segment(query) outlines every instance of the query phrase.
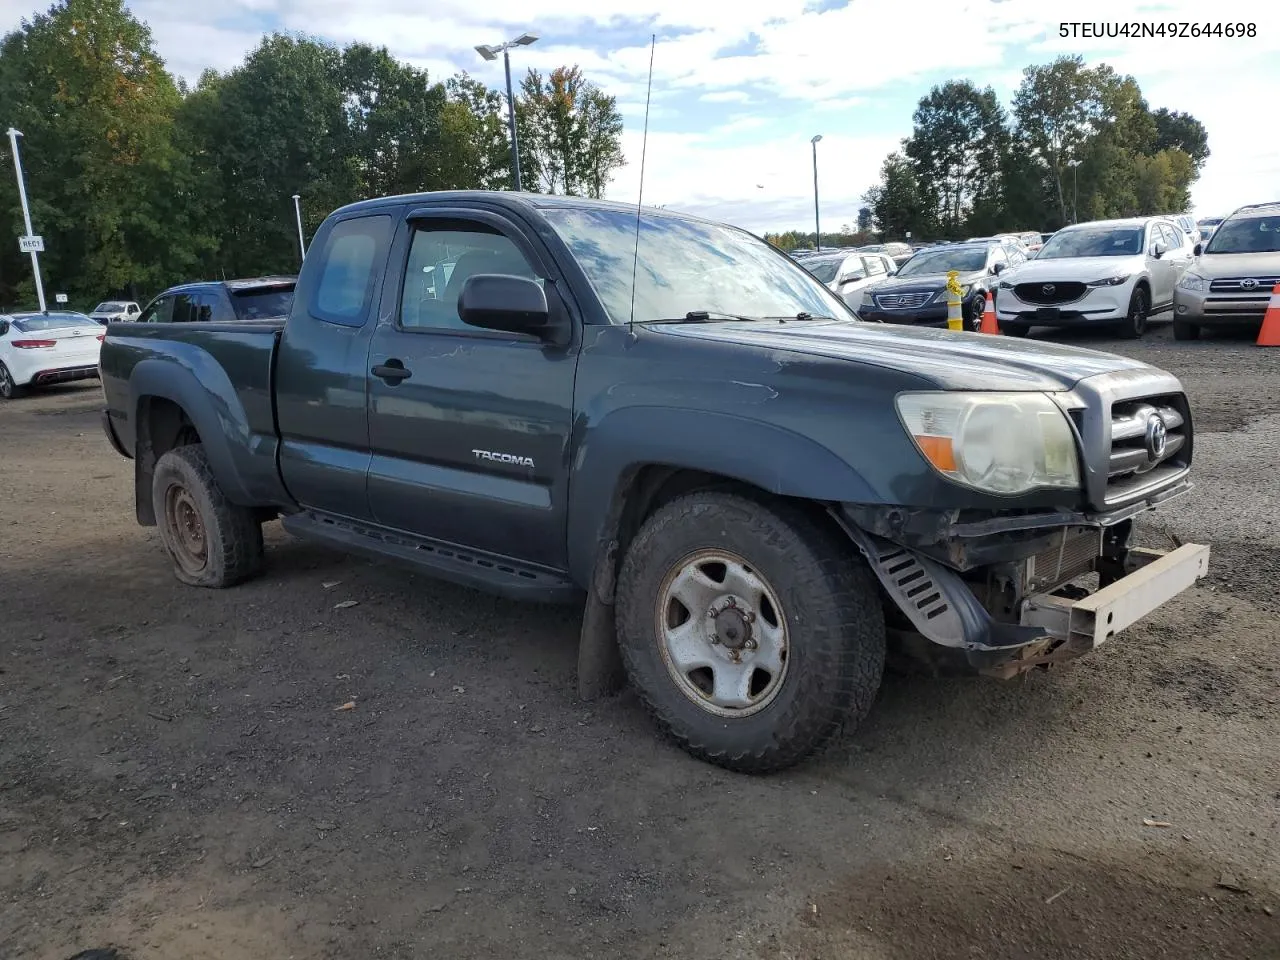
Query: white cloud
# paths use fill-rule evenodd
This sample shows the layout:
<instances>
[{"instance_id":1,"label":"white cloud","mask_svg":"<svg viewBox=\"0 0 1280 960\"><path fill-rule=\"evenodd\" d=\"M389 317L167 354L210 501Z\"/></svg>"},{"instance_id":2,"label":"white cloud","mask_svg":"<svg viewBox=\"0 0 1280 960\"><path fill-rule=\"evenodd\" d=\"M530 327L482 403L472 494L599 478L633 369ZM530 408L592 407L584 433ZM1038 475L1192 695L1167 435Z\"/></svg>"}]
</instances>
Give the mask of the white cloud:
<instances>
[{"instance_id":1,"label":"white cloud","mask_svg":"<svg viewBox=\"0 0 1280 960\"><path fill-rule=\"evenodd\" d=\"M1207 125L1213 153L1195 190L1196 207L1211 212L1280 193L1280 170L1264 110L1280 79L1280 11L1270 0L1232 0L1229 14L1206 6L1203 0L1075 0L1065 7L1036 0L858 0L821 12L803 0L541 0L534 9L524 0L363 0L226 0L205 6L168 0L129 0L131 8L151 24L160 52L174 70L193 81L205 66L226 69L258 43L259 29L277 27L342 43L358 40L382 46L441 77L461 68L497 87L503 84L502 63L484 63L472 49L530 29L543 37L537 44L512 52L513 71L575 63L617 98L629 124L624 141L628 162L609 195L630 200L637 189L650 34L657 33L646 198L728 217L753 228L806 224L811 219L812 175L808 140L795 126L825 131L819 154L824 220L834 226L853 218L861 192L875 180L882 157L908 132L915 100L943 78L964 76L1006 92L1016 85L1023 65L1077 52L1136 76L1151 105L1189 111ZM1063 38L1058 27L1064 17L1076 22L1255 22L1256 38ZM11 28L49 0L0 0L0 25ZM715 129L689 134L690 116ZM614 50L600 52L601 37L613 38ZM890 102L896 121L882 119Z\"/></svg>"}]
</instances>

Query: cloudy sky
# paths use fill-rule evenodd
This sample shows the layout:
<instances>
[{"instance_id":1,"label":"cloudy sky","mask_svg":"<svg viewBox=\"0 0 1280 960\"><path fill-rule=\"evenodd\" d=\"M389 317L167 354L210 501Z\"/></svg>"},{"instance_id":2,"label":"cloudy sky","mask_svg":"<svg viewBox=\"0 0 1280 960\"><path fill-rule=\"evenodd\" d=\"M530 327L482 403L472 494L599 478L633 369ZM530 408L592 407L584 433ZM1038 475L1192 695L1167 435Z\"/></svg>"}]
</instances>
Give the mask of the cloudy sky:
<instances>
[{"instance_id":1,"label":"cloudy sky","mask_svg":"<svg viewBox=\"0 0 1280 960\"><path fill-rule=\"evenodd\" d=\"M356 40L378 45L442 78L462 68L496 87L503 83L501 61L486 64L473 49L530 31L542 37L535 45L513 51L513 71L578 63L589 78L617 97L626 123L624 147L628 162L609 189L611 199L637 198L650 35L657 35L644 190L645 201L725 219L758 231L810 226L813 217L812 136L817 134L823 230L853 222L863 191L875 182L881 160L909 131L915 102L934 84L956 77L992 85L1007 103L1026 65L1074 52L1136 76L1151 105L1191 112L1207 125L1212 153L1192 197L1199 215L1221 214L1244 202L1280 199L1280 137L1269 109L1280 81L1280 6L1269 0L1235 0L1217 5L1195 0L868 0L429 0L221 0L126 0L135 14L150 23L160 53L173 71L194 81L204 67L233 67L267 30L302 32L341 44ZM1218 22L1228 9L1232 23L1256 23L1256 38L1076 39L1060 37L1060 16L1076 21ZM0 0L0 28L11 29L37 9L29 0Z\"/></svg>"}]
</instances>

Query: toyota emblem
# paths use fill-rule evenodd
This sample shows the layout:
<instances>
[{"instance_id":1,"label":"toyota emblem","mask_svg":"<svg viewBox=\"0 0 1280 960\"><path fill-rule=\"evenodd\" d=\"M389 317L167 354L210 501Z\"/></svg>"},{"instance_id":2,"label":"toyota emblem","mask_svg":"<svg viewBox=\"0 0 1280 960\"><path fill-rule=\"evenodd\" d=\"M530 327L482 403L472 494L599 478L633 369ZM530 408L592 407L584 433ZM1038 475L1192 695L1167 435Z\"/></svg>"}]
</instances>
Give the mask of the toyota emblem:
<instances>
[{"instance_id":1,"label":"toyota emblem","mask_svg":"<svg viewBox=\"0 0 1280 960\"><path fill-rule=\"evenodd\" d=\"M1153 464L1159 461L1164 457L1167 447L1167 427L1162 418L1157 414L1152 414L1147 421L1145 431L1145 446L1148 459Z\"/></svg>"},{"instance_id":2,"label":"toyota emblem","mask_svg":"<svg viewBox=\"0 0 1280 960\"><path fill-rule=\"evenodd\" d=\"M1259 281L1253 278L1248 278L1241 281L1240 286L1244 289L1252 289L1258 286Z\"/></svg>"},{"instance_id":3,"label":"toyota emblem","mask_svg":"<svg viewBox=\"0 0 1280 960\"><path fill-rule=\"evenodd\" d=\"M1052 296L1056 290L1055 285L1051 284L1046 284L1042 286L1042 291L1043 295L1048 296Z\"/></svg>"}]
</instances>

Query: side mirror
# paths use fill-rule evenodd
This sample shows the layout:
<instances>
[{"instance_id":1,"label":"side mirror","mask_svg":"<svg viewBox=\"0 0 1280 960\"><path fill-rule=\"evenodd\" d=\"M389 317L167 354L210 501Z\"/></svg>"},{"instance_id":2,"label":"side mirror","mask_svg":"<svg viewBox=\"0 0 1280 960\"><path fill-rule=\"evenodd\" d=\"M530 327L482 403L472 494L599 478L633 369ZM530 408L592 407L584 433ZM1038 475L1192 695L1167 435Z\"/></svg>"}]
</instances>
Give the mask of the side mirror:
<instances>
[{"instance_id":1,"label":"side mirror","mask_svg":"<svg viewBox=\"0 0 1280 960\"><path fill-rule=\"evenodd\" d=\"M10 328L10 325L8 321L0 321L0 337L8 333Z\"/></svg>"},{"instance_id":2,"label":"side mirror","mask_svg":"<svg viewBox=\"0 0 1280 960\"><path fill-rule=\"evenodd\" d=\"M1202 255L1203 251L1204 245L1203 243L1196 243L1193 249L1194 256L1198 257Z\"/></svg>"},{"instance_id":3,"label":"side mirror","mask_svg":"<svg viewBox=\"0 0 1280 960\"><path fill-rule=\"evenodd\" d=\"M1152 256L1156 259L1160 259L1167 252L1167 248L1165 244L1157 242L1152 248Z\"/></svg>"},{"instance_id":4,"label":"side mirror","mask_svg":"<svg viewBox=\"0 0 1280 960\"><path fill-rule=\"evenodd\" d=\"M508 275L492 274L478 274L468 278L464 284L457 303L458 315L465 324L479 328L511 333L532 335L545 339L552 339L553 329L546 293L538 283L530 279Z\"/></svg>"},{"instance_id":5,"label":"side mirror","mask_svg":"<svg viewBox=\"0 0 1280 960\"><path fill-rule=\"evenodd\" d=\"M996 262L992 268L992 272L994 275L998 275L1004 271L1006 265L1000 262Z\"/></svg>"}]
</instances>

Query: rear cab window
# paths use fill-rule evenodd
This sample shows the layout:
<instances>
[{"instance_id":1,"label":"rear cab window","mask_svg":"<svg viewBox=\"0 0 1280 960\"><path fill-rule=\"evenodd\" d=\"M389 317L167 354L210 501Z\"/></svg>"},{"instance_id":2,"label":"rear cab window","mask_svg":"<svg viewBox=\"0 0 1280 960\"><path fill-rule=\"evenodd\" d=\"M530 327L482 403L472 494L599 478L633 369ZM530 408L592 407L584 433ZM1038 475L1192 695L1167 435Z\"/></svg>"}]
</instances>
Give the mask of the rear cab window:
<instances>
[{"instance_id":1,"label":"rear cab window","mask_svg":"<svg viewBox=\"0 0 1280 960\"><path fill-rule=\"evenodd\" d=\"M365 321L376 280L385 261L390 242L392 219L387 213L349 218L334 225L320 254L321 263L319 279L311 290L307 306L308 313L317 319L344 326L362 326Z\"/></svg>"}]
</instances>

